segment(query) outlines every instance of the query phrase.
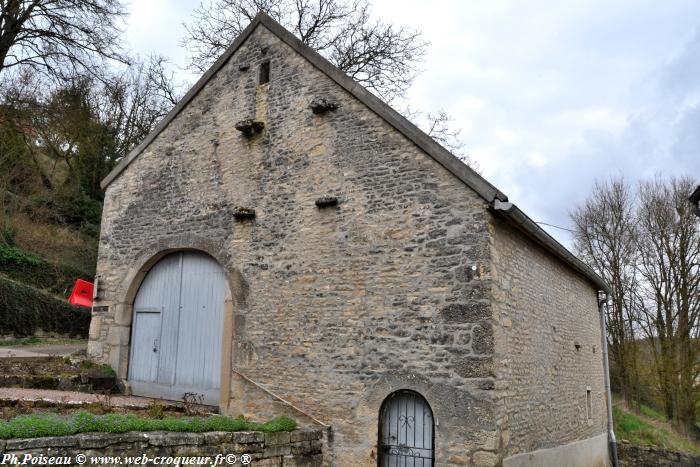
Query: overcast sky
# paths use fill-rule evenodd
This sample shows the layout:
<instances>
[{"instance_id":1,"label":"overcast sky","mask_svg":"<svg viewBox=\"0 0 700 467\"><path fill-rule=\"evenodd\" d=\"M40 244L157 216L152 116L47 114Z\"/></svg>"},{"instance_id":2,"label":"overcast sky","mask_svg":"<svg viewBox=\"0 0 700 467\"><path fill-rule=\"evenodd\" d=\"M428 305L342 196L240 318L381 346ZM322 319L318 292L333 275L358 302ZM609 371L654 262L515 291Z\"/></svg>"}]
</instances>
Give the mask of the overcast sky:
<instances>
[{"instance_id":1,"label":"overcast sky","mask_svg":"<svg viewBox=\"0 0 700 467\"><path fill-rule=\"evenodd\" d=\"M570 227L569 210L587 197L595 179L623 175L631 181L657 174L687 174L700 179L700 2L677 0L651 1L538 0L468 1L376 0L372 3L375 16L398 25L419 28L430 46L424 68L407 97L411 108L433 111L443 109L454 118L468 153L481 167L483 175L535 220ZM188 20L199 1L173 0L139 0L132 2L127 35L131 49L143 54L158 53L169 57L175 64L184 65L184 53L179 44L185 33L182 22ZM568 232L546 228L567 246L571 246Z\"/></svg>"}]
</instances>

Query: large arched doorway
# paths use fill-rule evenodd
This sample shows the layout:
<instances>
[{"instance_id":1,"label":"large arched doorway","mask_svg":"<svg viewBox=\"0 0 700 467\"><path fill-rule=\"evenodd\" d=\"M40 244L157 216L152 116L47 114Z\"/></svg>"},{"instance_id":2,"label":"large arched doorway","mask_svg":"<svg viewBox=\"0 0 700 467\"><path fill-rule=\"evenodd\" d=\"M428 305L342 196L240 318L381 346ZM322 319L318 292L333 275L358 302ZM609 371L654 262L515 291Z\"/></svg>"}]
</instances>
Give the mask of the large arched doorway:
<instances>
[{"instance_id":1,"label":"large arched doorway","mask_svg":"<svg viewBox=\"0 0 700 467\"><path fill-rule=\"evenodd\" d=\"M379 467L432 467L434 463L434 424L432 412L428 403L421 395L416 392L408 390L400 390L389 395L382 404L380 411L379 428L379 450L378 463Z\"/></svg>"},{"instance_id":2,"label":"large arched doorway","mask_svg":"<svg viewBox=\"0 0 700 467\"><path fill-rule=\"evenodd\" d=\"M167 255L152 267L141 284L134 301L128 379L134 394L181 401L185 392L201 395L204 403L215 405L219 402L222 353L222 332L227 285L223 268L212 257L197 251L182 251Z\"/></svg>"}]
</instances>

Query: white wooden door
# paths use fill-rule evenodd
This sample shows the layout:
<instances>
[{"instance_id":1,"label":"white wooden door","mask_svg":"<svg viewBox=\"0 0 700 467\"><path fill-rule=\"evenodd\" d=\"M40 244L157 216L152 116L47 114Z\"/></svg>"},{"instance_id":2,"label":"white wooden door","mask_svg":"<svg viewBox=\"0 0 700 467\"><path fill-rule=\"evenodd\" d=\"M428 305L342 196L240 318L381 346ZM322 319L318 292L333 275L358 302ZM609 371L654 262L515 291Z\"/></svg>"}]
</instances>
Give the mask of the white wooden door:
<instances>
[{"instance_id":1,"label":"white wooden door","mask_svg":"<svg viewBox=\"0 0 700 467\"><path fill-rule=\"evenodd\" d=\"M134 314L129 372L129 380L134 394L177 400L181 400L185 392L201 395L205 403L217 404L219 397L223 318L225 293L225 279L223 269L214 259L202 253L188 251L168 255L158 262L145 277L134 301Z\"/></svg>"}]
</instances>

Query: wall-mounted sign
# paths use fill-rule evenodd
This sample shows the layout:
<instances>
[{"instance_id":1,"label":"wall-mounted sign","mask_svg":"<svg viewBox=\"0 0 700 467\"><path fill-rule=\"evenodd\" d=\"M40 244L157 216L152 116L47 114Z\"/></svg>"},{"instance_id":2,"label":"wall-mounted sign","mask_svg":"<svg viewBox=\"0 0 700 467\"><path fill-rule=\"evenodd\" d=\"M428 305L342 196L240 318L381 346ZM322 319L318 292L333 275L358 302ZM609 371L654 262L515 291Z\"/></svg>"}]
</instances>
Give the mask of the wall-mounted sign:
<instances>
[{"instance_id":1,"label":"wall-mounted sign","mask_svg":"<svg viewBox=\"0 0 700 467\"><path fill-rule=\"evenodd\" d=\"M109 306L93 306L92 309L93 312L106 312L109 310Z\"/></svg>"}]
</instances>

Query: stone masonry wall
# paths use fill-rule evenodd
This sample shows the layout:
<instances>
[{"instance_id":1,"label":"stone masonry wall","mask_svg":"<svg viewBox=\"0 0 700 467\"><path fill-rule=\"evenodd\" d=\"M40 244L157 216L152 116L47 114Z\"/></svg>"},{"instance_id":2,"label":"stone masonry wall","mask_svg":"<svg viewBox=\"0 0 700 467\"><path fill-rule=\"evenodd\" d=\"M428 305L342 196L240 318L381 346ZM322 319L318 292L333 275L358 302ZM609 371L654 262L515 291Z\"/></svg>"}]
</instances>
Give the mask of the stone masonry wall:
<instances>
[{"instance_id":1,"label":"stone masonry wall","mask_svg":"<svg viewBox=\"0 0 700 467\"><path fill-rule=\"evenodd\" d=\"M493 308L495 320L497 417L504 457L540 449L550 448L595 436L605 432L606 412L600 328L596 287L529 240L502 219L495 218L492 225L492 276L494 292ZM587 388L591 391L591 417L587 412Z\"/></svg>"},{"instance_id":2,"label":"stone masonry wall","mask_svg":"<svg viewBox=\"0 0 700 467\"><path fill-rule=\"evenodd\" d=\"M89 354L113 365L124 378L127 374L130 329L129 294L139 270L152 256L169 249L196 248L210 253L226 270L234 301L233 368L333 428L334 465L376 465L378 413L382 402L393 390L413 389L427 398L436 418L436 465L494 465L497 446L492 399L494 385L493 336L490 301L491 277L487 204L465 185L263 27L259 27L186 108L106 190L97 272L104 298L96 305L110 306L107 313L94 313ZM230 413L256 409L254 402L243 407L245 385L231 381ZM248 139L234 128L236 122L249 118L265 121L263 134ZM324 115L313 115L308 104L319 96L339 102L339 109ZM255 221L235 222L231 213L237 205L256 209ZM271 83L256 86L259 64L271 60ZM313 201L327 193L340 199L338 207L319 210Z\"/></svg>"},{"instance_id":3,"label":"stone masonry wall","mask_svg":"<svg viewBox=\"0 0 700 467\"><path fill-rule=\"evenodd\" d=\"M244 465L241 461L241 455L248 454L251 460L249 466L282 467L319 467L323 466L322 445L322 433L318 431L295 431L278 433L244 432L175 433L171 432L130 432L122 434L102 433L88 433L70 436L7 440L0 440L0 459L4 465L49 465L53 464L74 466L91 465L108 466L131 465L213 465L217 455L232 455L236 458L220 458L219 465ZM139 458L138 462L126 463L126 457ZM209 462L204 462L206 456L211 458ZM80 455L84 456L81 463ZM148 462L143 462L148 457Z\"/></svg>"}]
</instances>

